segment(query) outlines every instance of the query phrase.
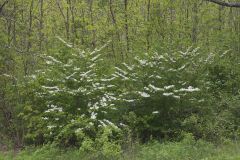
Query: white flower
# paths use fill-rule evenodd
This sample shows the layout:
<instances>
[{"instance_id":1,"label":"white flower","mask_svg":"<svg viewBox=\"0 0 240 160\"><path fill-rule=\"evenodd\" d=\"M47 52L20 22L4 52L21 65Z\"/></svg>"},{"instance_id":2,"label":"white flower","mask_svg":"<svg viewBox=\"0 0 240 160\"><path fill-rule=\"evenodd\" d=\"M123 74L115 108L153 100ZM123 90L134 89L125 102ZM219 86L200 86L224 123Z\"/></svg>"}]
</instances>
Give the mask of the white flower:
<instances>
[{"instance_id":1,"label":"white flower","mask_svg":"<svg viewBox=\"0 0 240 160\"><path fill-rule=\"evenodd\" d=\"M113 77L109 79L101 79L101 81L105 82L114 80L116 77Z\"/></svg>"},{"instance_id":2,"label":"white flower","mask_svg":"<svg viewBox=\"0 0 240 160\"><path fill-rule=\"evenodd\" d=\"M102 102L106 102L107 101L105 97L102 97Z\"/></svg>"},{"instance_id":3,"label":"white flower","mask_svg":"<svg viewBox=\"0 0 240 160\"><path fill-rule=\"evenodd\" d=\"M157 79L161 79L163 78L157 75L156 77Z\"/></svg>"},{"instance_id":4,"label":"white flower","mask_svg":"<svg viewBox=\"0 0 240 160\"><path fill-rule=\"evenodd\" d=\"M152 114L158 114L159 112L160 111L156 111L152 112Z\"/></svg>"},{"instance_id":5,"label":"white flower","mask_svg":"<svg viewBox=\"0 0 240 160\"><path fill-rule=\"evenodd\" d=\"M151 96L147 93L145 92L138 92L141 96L146 98L149 97Z\"/></svg>"},{"instance_id":6,"label":"white flower","mask_svg":"<svg viewBox=\"0 0 240 160\"><path fill-rule=\"evenodd\" d=\"M52 62L50 61L46 61L47 64L52 64Z\"/></svg>"},{"instance_id":7,"label":"white flower","mask_svg":"<svg viewBox=\"0 0 240 160\"><path fill-rule=\"evenodd\" d=\"M110 88L115 87L115 85L109 85L106 87Z\"/></svg>"},{"instance_id":8,"label":"white flower","mask_svg":"<svg viewBox=\"0 0 240 160\"><path fill-rule=\"evenodd\" d=\"M197 102L204 102L204 99L202 99Z\"/></svg>"},{"instance_id":9,"label":"white flower","mask_svg":"<svg viewBox=\"0 0 240 160\"><path fill-rule=\"evenodd\" d=\"M180 96L178 96L174 95L173 97L177 99L180 99Z\"/></svg>"},{"instance_id":10,"label":"white flower","mask_svg":"<svg viewBox=\"0 0 240 160\"><path fill-rule=\"evenodd\" d=\"M182 88L178 91L182 91L191 92L200 91L200 89L198 88L194 88L191 86L190 85L187 89L183 88Z\"/></svg>"},{"instance_id":11,"label":"white flower","mask_svg":"<svg viewBox=\"0 0 240 160\"><path fill-rule=\"evenodd\" d=\"M57 126L50 125L46 127L49 129L51 129L56 127Z\"/></svg>"},{"instance_id":12,"label":"white flower","mask_svg":"<svg viewBox=\"0 0 240 160\"><path fill-rule=\"evenodd\" d=\"M183 65L182 67L178 68L178 70L182 70L187 66Z\"/></svg>"},{"instance_id":13,"label":"white flower","mask_svg":"<svg viewBox=\"0 0 240 160\"><path fill-rule=\"evenodd\" d=\"M57 38L68 47L71 48L73 47L73 45L68 43L60 37L59 36L55 37Z\"/></svg>"},{"instance_id":14,"label":"white flower","mask_svg":"<svg viewBox=\"0 0 240 160\"><path fill-rule=\"evenodd\" d=\"M106 119L102 120L104 121L110 125L115 128L118 128L115 124Z\"/></svg>"},{"instance_id":15,"label":"white flower","mask_svg":"<svg viewBox=\"0 0 240 160\"><path fill-rule=\"evenodd\" d=\"M48 113L52 111L48 109L48 110L45 111L45 113Z\"/></svg>"},{"instance_id":16,"label":"white flower","mask_svg":"<svg viewBox=\"0 0 240 160\"><path fill-rule=\"evenodd\" d=\"M155 91L163 91L163 89L161 88L155 87L154 85L150 84L149 83L149 87L153 89Z\"/></svg>"},{"instance_id":17,"label":"white flower","mask_svg":"<svg viewBox=\"0 0 240 160\"><path fill-rule=\"evenodd\" d=\"M65 78L68 79L69 79L77 73L78 72L75 72L70 75Z\"/></svg>"},{"instance_id":18,"label":"white flower","mask_svg":"<svg viewBox=\"0 0 240 160\"><path fill-rule=\"evenodd\" d=\"M6 74L2 74L2 76L9 77L11 77L11 75Z\"/></svg>"},{"instance_id":19,"label":"white flower","mask_svg":"<svg viewBox=\"0 0 240 160\"><path fill-rule=\"evenodd\" d=\"M93 68L96 64L94 63L90 65L89 68Z\"/></svg>"},{"instance_id":20,"label":"white flower","mask_svg":"<svg viewBox=\"0 0 240 160\"><path fill-rule=\"evenodd\" d=\"M79 71L80 69L81 68L75 67L74 66L74 71Z\"/></svg>"},{"instance_id":21,"label":"white flower","mask_svg":"<svg viewBox=\"0 0 240 160\"><path fill-rule=\"evenodd\" d=\"M172 96L174 94L171 92L169 93L163 93L164 96Z\"/></svg>"},{"instance_id":22,"label":"white flower","mask_svg":"<svg viewBox=\"0 0 240 160\"><path fill-rule=\"evenodd\" d=\"M116 72L118 78L119 76L123 78L123 80L129 80L129 78L125 76L118 72Z\"/></svg>"},{"instance_id":23,"label":"white flower","mask_svg":"<svg viewBox=\"0 0 240 160\"><path fill-rule=\"evenodd\" d=\"M91 72L93 71L91 70L88 71L79 75L82 77L85 77Z\"/></svg>"},{"instance_id":24,"label":"white flower","mask_svg":"<svg viewBox=\"0 0 240 160\"><path fill-rule=\"evenodd\" d=\"M97 115L97 113L93 112L91 114L91 119L96 119Z\"/></svg>"},{"instance_id":25,"label":"white flower","mask_svg":"<svg viewBox=\"0 0 240 160\"><path fill-rule=\"evenodd\" d=\"M31 75L30 77L34 79L36 79L36 75Z\"/></svg>"},{"instance_id":26,"label":"white flower","mask_svg":"<svg viewBox=\"0 0 240 160\"><path fill-rule=\"evenodd\" d=\"M101 54L99 54L97 55L91 59L91 61L95 61L97 58L101 56Z\"/></svg>"},{"instance_id":27,"label":"white flower","mask_svg":"<svg viewBox=\"0 0 240 160\"><path fill-rule=\"evenodd\" d=\"M103 127L101 126L106 127L107 126L103 121L99 120L99 122L102 124L97 127Z\"/></svg>"},{"instance_id":28,"label":"white flower","mask_svg":"<svg viewBox=\"0 0 240 160\"><path fill-rule=\"evenodd\" d=\"M53 90L58 90L60 89L56 86L52 87L45 86L42 86L42 88Z\"/></svg>"},{"instance_id":29,"label":"white flower","mask_svg":"<svg viewBox=\"0 0 240 160\"><path fill-rule=\"evenodd\" d=\"M79 128L75 130L75 133L78 133L82 131L82 128Z\"/></svg>"},{"instance_id":30,"label":"white flower","mask_svg":"<svg viewBox=\"0 0 240 160\"><path fill-rule=\"evenodd\" d=\"M148 91L149 91L149 88L148 87L144 87L145 90Z\"/></svg>"},{"instance_id":31,"label":"white flower","mask_svg":"<svg viewBox=\"0 0 240 160\"><path fill-rule=\"evenodd\" d=\"M132 71L133 69L134 68L129 66L125 63L122 64L129 70Z\"/></svg>"},{"instance_id":32,"label":"white flower","mask_svg":"<svg viewBox=\"0 0 240 160\"><path fill-rule=\"evenodd\" d=\"M122 127L128 126L122 123L120 123L120 126L124 126Z\"/></svg>"},{"instance_id":33,"label":"white flower","mask_svg":"<svg viewBox=\"0 0 240 160\"><path fill-rule=\"evenodd\" d=\"M123 99L123 101L131 103L132 102L134 102L134 100L131 100Z\"/></svg>"},{"instance_id":34,"label":"white flower","mask_svg":"<svg viewBox=\"0 0 240 160\"><path fill-rule=\"evenodd\" d=\"M115 67L118 71L126 75L127 74L129 74L127 72L123 70L118 67Z\"/></svg>"},{"instance_id":35,"label":"white flower","mask_svg":"<svg viewBox=\"0 0 240 160\"><path fill-rule=\"evenodd\" d=\"M175 87L175 85L168 85L170 86L166 86L163 88L167 89L167 90Z\"/></svg>"},{"instance_id":36,"label":"white flower","mask_svg":"<svg viewBox=\"0 0 240 160\"><path fill-rule=\"evenodd\" d=\"M148 62L145 60L139 60L139 61L141 65L144 65Z\"/></svg>"}]
</instances>

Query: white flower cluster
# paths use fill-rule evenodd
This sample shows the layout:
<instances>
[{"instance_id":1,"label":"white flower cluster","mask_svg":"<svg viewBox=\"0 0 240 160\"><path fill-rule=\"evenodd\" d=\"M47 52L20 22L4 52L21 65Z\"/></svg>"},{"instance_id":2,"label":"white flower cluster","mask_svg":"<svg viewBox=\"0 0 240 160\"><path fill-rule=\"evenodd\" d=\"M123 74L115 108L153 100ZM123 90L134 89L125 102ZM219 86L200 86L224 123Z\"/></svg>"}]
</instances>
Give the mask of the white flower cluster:
<instances>
[{"instance_id":1,"label":"white flower cluster","mask_svg":"<svg viewBox=\"0 0 240 160\"><path fill-rule=\"evenodd\" d=\"M92 52L84 52L77 50L80 54L71 54L67 62L61 61L54 57L50 56L46 56L46 64L50 64L46 70L38 72L33 78L36 79L37 75L44 76L46 81L41 86L43 91L35 94L44 97L55 100L66 96L66 104L61 105L62 107L57 106L52 104L47 106L45 113L54 113L63 112L60 114L65 114L65 111L71 110L73 119L84 114L89 117L93 122L98 121L102 127L109 125L114 126L114 124L108 120L98 118L109 113L107 109L117 110L117 104L124 102L121 104L133 106L140 100L146 101L150 99L157 99L176 100L176 103L186 95L200 91L200 88L196 87L186 76L194 73L194 69L198 68L199 62L206 63L212 59L211 57L205 58L199 61L197 49L190 49L185 52L180 52L169 54L168 53L160 54L156 53L152 54L148 54L146 58L135 57L136 63L132 65L125 63L114 67L114 73L106 75L108 73L104 69L100 70L103 65L101 57L105 57L99 52L105 47L103 47ZM151 113L157 116L160 112L156 109L152 109ZM60 124L60 118L56 118L54 115L53 121ZM69 47L73 47L71 45L60 38L61 41ZM46 114L42 119L46 121L50 119ZM52 125L49 125L50 130L54 128ZM80 128L75 131L80 133L81 129ZM69 103L70 100L75 101ZM55 101L47 103L54 103Z\"/></svg>"},{"instance_id":2,"label":"white flower cluster","mask_svg":"<svg viewBox=\"0 0 240 160\"><path fill-rule=\"evenodd\" d=\"M58 106L52 104L47 106L50 108L46 110L45 113L54 112L54 111L63 112L63 111L62 107L58 107Z\"/></svg>"}]
</instances>

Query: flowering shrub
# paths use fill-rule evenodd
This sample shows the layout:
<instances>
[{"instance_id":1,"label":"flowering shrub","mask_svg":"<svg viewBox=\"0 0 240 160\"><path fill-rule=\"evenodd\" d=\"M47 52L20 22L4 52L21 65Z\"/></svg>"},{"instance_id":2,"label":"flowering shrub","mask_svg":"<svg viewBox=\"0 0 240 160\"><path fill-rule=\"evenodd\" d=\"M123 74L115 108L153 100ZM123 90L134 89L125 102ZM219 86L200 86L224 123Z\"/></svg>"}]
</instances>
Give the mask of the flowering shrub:
<instances>
[{"instance_id":1,"label":"flowering shrub","mask_svg":"<svg viewBox=\"0 0 240 160\"><path fill-rule=\"evenodd\" d=\"M201 117L207 115L212 114L212 110L208 108L211 103L208 91L212 89L212 83L210 80L211 66L224 55L206 54L199 54L198 48L194 49L190 48L185 52L177 52L160 54L156 53L146 54L141 57L135 57L133 64L122 63L117 66L106 66L104 58L104 49L107 45L93 51L82 51L69 45L64 40L60 39L67 47L61 50L57 54L50 56L46 55L42 57L46 69L36 71L36 73L28 78L32 80L29 85L31 90L29 94L33 103L25 106L24 119L29 121L28 124L29 133L25 138L31 142L39 143L52 142L56 142L60 145L67 146L83 146L86 150L95 143L103 145L98 135L107 128L115 129L119 133L109 137L106 143L114 143L110 140L119 141L122 137L119 135L124 135L123 131L130 129L137 136L144 140L153 137L174 137L184 130L194 133L195 135L202 136L203 132ZM120 141L116 143L116 147L122 143Z\"/></svg>"},{"instance_id":2,"label":"flowering shrub","mask_svg":"<svg viewBox=\"0 0 240 160\"><path fill-rule=\"evenodd\" d=\"M205 101L202 90L206 91L207 86L204 82L205 78L204 75L199 76L199 73L204 73L207 66L213 62L213 57L210 55L200 55L197 49L193 49L189 48L186 52L180 52L160 54L159 53L147 54L142 58L136 57L133 65L128 65L125 63L115 68L115 71L112 75L112 83L122 89L118 93L118 99L120 105L119 110L124 112L127 115L125 119L130 119L131 115L127 114L131 111L136 115L135 120L126 120L127 124L137 129L140 136L145 138L155 134L155 136L174 135L180 130L182 121L193 113L197 111L198 109Z\"/></svg>"},{"instance_id":3,"label":"flowering shrub","mask_svg":"<svg viewBox=\"0 0 240 160\"><path fill-rule=\"evenodd\" d=\"M45 66L47 66L45 70L38 70L35 75L30 76L31 82L34 86L32 91L36 104L33 104L35 108L34 109L38 113L25 110L27 117L31 122L29 126L30 133L28 138L33 139L41 136L42 140L47 141L52 141L56 140L62 144L67 145L76 145L81 142L82 142L85 135L92 137L96 136L97 132L97 128L104 126L111 126L118 127L104 117L107 111L110 106L109 103L114 97L110 96L114 86L109 84L106 78L107 69L104 65L101 53L105 46L104 45L101 49L96 49L92 52L85 52L77 49L69 48L64 52L60 52L54 56L43 56Z\"/></svg>"}]
</instances>

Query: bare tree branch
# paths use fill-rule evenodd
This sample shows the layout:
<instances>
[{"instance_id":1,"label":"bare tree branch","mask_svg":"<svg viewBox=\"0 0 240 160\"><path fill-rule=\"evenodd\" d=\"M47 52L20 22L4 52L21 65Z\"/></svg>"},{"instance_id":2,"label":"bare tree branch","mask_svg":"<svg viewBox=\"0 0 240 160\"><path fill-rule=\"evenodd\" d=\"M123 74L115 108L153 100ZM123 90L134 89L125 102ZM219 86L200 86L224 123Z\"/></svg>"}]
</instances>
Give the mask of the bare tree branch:
<instances>
[{"instance_id":1,"label":"bare tree branch","mask_svg":"<svg viewBox=\"0 0 240 160\"><path fill-rule=\"evenodd\" d=\"M219 5L229 7L233 7L240 8L240 2L226 2L222 0L206 0L208 1Z\"/></svg>"},{"instance_id":2,"label":"bare tree branch","mask_svg":"<svg viewBox=\"0 0 240 160\"><path fill-rule=\"evenodd\" d=\"M8 0L6 0L0 7L0 15L2 11L4 6L8 3Z\"/></svg>"}]
</instances>

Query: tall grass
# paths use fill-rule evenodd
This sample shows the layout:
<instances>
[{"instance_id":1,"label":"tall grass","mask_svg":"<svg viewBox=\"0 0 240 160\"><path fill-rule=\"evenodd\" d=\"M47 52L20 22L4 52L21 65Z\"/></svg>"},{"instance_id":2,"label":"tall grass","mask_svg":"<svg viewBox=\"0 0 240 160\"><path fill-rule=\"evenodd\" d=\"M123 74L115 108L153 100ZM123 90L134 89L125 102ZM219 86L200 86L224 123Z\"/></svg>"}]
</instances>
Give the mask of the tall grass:
<instances>
[{"instance_id":1,"label":"tall grass","mask_svg":"<svg viewBox=\"0 0 240 160\"><path fill-rule=\"evenodd\" d=\"M124 151L120 159L121 160L240 160L240 144L231 142L224 144L216 146L214 144L200 140L196 140L191 136L185 136L187 137L180 142L172 142L160 143L156 141L151 142L147 144L134 146L135 150L130 151L128 150ZM96 153L83 153L78 150L80 149L70 149L66 150L60 149L51 145L47 145L40 148L28 148L16 154L9 152L0 154L0 160L99 160L107 160L107 157L97 157ZM119 159L118 157L114 159Z\"/></svg>"}]
</instances>

